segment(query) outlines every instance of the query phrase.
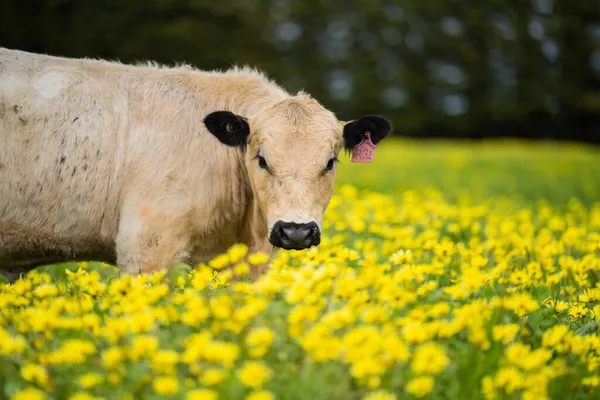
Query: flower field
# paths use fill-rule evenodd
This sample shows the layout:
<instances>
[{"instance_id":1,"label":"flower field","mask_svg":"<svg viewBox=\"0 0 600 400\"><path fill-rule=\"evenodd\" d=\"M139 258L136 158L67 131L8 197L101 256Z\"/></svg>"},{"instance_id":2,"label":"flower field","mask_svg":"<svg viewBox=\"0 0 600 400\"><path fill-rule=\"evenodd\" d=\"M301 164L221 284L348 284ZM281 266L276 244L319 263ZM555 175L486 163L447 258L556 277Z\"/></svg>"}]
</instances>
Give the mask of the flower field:
<instances>
[{"instance_id":1,"label":"flower field","mask_svg":"<svg viewBox=\"0 0 600 400\"><path fill-rule=\"evenodd\" d=\"M0 283L0 399L187 399L191 400L236 399L344 399L395 400L408 399L600 399L600 151L579 146L512 143L455 144L435 143L421 144L390 140L378 148L373 164L352 164L342 156L336 191L326 215L322 246L299 252L278 252L271 256L269 272L257 280L229 281L233 271L240 276L271 255L250 253L238 244L206 265L196 266L191 272L182 266L155 275L117 278L115 267L94 262L42 267L12 285Z\"/></svg>"}]
</instances>

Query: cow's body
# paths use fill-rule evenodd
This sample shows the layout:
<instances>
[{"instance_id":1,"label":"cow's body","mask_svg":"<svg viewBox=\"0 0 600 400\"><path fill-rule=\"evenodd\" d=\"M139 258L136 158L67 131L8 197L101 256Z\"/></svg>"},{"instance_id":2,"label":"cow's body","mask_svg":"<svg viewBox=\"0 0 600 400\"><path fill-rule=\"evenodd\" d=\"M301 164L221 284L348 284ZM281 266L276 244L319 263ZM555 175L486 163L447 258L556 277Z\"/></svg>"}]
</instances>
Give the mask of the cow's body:
<instances>
[{"instance_id":1,"label":"cow's body","mask_svg":"<svg viewBox=\"0 0 600 400\"><path fill-rule=\"evenodd\" d=\"M137 219L153 219L166 230L174 230L172 237L184 237L194 243L172 243L182 259L190 255L194 261L213 256L236 241L253 241L243 230L251 221L244 223L250 196L247 178L239 171L244 168L238 150L222 145L205 130L202 120L208 112L222 108L245 114L255 111L250 108L267 106L288 95L281 89L251 70L232 71L224 74L200 72L185 68L165 69L149 66L129 66L104 61L67 59L2 49L0 53L0 268L12 272L28 269L36 264L67 259L99 259L116 263L118 250L114 245L119 234L125 239L137 235ZM149 232L144 245L152 247L159 238ZM140 246L139 240L131 240L133 246Z\"/></svg>"},{"instance_id":2,"label":"cow's body","mask_svg":"<svg viewBox=\"0 0 600 400\"><path fill-rule=\"evenodd\" d=\"M128 273L147 272L180 261L197 262L207 260L237 242L247 243L253 250L268 249L266 215L254 197L244 153L235 147L223 145L206 128L202 120L214 110L227 110L240 115L252 116L294 97L256 71L248 69L235 69L224 72L203 72L188 67L164 68L151 65L135 66L98 60L62 58L0 48L0 272L12 277L39 264L67 260L92 259L118 263ZM341 131L331 134L331 148L340 146ZM329 125L338 120L324 114ZM279 185L288 178L279 176Z\"/></svg>"}]
</instances>

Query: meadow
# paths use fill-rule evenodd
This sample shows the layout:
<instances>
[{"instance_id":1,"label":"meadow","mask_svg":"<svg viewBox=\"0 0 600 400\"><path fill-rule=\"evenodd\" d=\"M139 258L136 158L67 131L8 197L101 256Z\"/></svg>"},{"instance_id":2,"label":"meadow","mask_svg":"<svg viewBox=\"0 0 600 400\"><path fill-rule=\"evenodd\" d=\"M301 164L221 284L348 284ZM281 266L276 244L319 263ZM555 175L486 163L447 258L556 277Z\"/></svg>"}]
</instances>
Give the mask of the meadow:
<instances>
[{"instance_id":1,"label":"meadow","mask_svg":"<svg viewBox=\"0 0 600 400\"><path fill-rule=\"evenodd\" d=\"M270 254L250 254L239 244L206 265L197 265L190 271L182 265L154 275L118 278L115 267L93 261L42 267L12 285L0 283L0 399L206 399L290 400L513 399L600 399L600 150L571 144L504 142L421 143L389 139L377 149L374 164L352 164L344 155L338 169L336 192L327 211L323 241L318 249ZM270 271L259 279L230 282L232 271L241 276L270 256Z\"/></svg>"}]
</instances>

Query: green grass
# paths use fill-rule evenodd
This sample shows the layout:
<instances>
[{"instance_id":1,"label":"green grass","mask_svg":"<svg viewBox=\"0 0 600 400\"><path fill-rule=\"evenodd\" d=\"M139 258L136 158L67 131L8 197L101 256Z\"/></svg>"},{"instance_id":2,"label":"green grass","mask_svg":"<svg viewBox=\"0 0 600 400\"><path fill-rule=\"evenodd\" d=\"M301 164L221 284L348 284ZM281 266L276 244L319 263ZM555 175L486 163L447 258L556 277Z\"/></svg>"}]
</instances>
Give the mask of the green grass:
<instances>
[{"instance_id":1,"label":"green grass","mask_svg":"<svg viewBox=\"0 0 600 400\"><path fill-rule=\"evenodd\" d=\"M537 142L522 142L513 140L461 141L456 142L435 140L423 142L390 138L381 143L376 150L374 164L353 164L348 157L343 156L338 173L338 182L352 184L358 187L385 193L399 194L406 190L416 190L432 187L442 192L446 198L454 200L461 195L467 194L480 200L493 196L500 196L531 205L542 199L559 206L567 203L573 196L588 205L600 199L600 149L571 143Z\"/></svg>"}]
</instances>

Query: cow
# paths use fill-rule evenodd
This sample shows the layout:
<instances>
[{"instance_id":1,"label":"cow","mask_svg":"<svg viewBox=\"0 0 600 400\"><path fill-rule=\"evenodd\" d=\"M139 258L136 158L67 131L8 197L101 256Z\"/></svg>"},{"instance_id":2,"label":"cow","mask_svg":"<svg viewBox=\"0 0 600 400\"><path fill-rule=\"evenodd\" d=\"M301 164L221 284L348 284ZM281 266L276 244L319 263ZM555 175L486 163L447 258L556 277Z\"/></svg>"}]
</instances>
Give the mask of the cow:
<instances>
[{"instance_id":1,"label":"cow","mask_svg":"<svg viewBox=\"0 0 600 400\"><path fill-rule=\"evenodd\" d=\"M304 91L292 95L260 71L246 66L208 72L187 65L165 66L154 63L129 64L108 60L64 57L0 47L0 272L12 279L40 265L64 261L95 260L115 264L123 274L150 273L181 262L195 264L209 260L236 243L247 244L251 252L270 249L301 250L320 243L323 216L332 195L339 153L353 150L368 132L374 145L391 133L392 125L386 118L372 114L344 122Z\"/></svg>"}]
</instances>

